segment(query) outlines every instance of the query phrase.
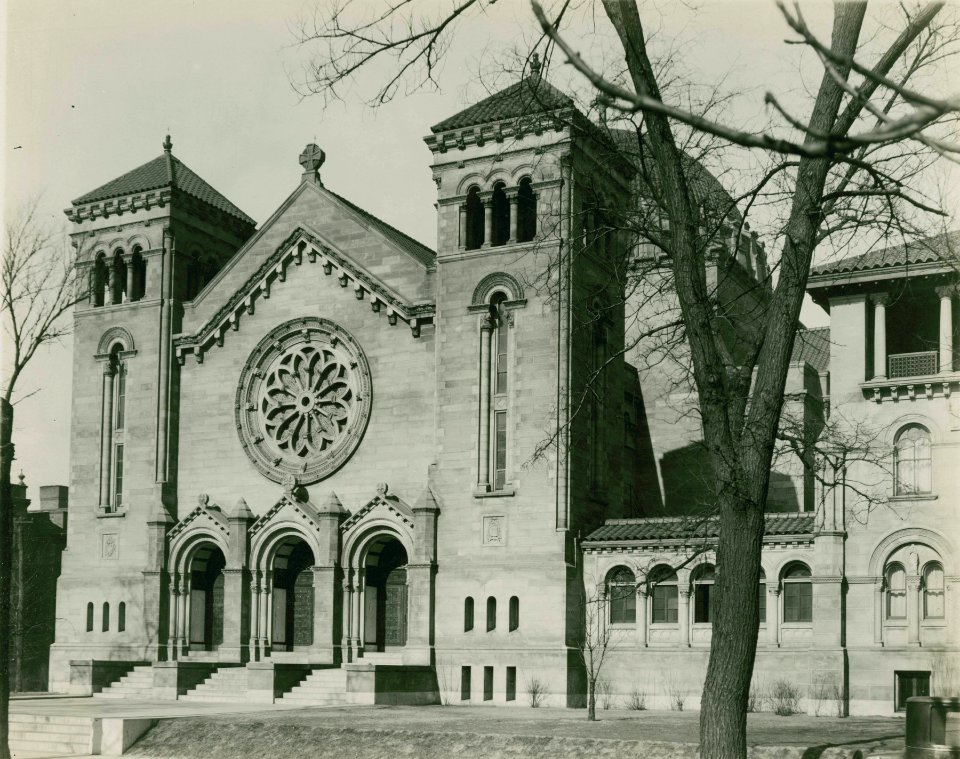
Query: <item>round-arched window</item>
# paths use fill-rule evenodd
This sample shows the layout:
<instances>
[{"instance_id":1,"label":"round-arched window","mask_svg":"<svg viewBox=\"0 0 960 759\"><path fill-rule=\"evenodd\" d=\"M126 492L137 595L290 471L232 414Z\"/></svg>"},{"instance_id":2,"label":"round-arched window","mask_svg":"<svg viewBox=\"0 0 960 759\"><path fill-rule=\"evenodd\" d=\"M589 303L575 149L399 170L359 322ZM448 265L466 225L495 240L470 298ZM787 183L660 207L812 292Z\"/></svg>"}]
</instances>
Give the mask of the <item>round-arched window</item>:
<instances>
[{"instance_id":1,"label":"round-arched window","mask_svg":"<svg viewBox=\"0 0 960 759\"><path fill-rule=\"evenodd\" d=\"M783 589L783 622L808 623L812 621L812 586L810 569L803 563L794 563L785 570L782 577Z\"/></svg>"},{"instance_id":2,"label":"round-arched window","mask_svg":"<svg viewBox=\"0 0 960 759\"><path fill-rule=\"evenodd\" d=\"M621 566L615 568L608 573L605 588L609 609L609 616L611 624L631 624L636 622L636 579L634 573L627 567Z\"/></svg>"},{"instance_id":3,"label":"round-arched window","mask_svg":"<svg viewBox=\"0 0 960 759\"><path fill-rule=\"evenodd\" d=\"M930 493L932 488L931 465L932 453L930 431L920 424L910 424L901 429L896 438L894 456L895 495L906 495Z\"/></svg>"}]
</instances>

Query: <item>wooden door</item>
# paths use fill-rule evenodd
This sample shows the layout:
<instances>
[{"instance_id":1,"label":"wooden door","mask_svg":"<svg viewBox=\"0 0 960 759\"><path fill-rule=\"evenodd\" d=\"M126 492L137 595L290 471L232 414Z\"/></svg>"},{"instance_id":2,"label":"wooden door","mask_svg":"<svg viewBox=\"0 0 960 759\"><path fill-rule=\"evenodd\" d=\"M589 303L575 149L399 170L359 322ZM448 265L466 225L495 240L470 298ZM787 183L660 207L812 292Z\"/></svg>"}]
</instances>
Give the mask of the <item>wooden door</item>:
<instances>
[{"instance_id":1,"label":"wooden door","mask_svg":"<svg viewBox=\"0 0 960 759\"><path fill-rule=\"evenodd\" d=\"M190 639L189 641L191 645L205 646L207 642L205 632L206 632L207 590L200 588L191 588L190 595Z\"/></svg>"},{"instance_id":2,"label":"wooden door","mask_svg":"<svg viewBox=\"0 0 960 759\"><path fill-rule=\"evenodd\" d=\"M275 649L281 651L287 651L287 589L274 586L272 597L272 644Z\"/></svg>"},{"instance_id":3,"label":"wooden door","mask_svg":"<svg viewBox=\"0 0 960 759\"><path fill-rule=\"evenodd\" d=\"M402 646L406 644L407 612L407 600L406 569L401 567L390 571L386 579L384 590L384 646Z\"/></svg>"}]
</instances>

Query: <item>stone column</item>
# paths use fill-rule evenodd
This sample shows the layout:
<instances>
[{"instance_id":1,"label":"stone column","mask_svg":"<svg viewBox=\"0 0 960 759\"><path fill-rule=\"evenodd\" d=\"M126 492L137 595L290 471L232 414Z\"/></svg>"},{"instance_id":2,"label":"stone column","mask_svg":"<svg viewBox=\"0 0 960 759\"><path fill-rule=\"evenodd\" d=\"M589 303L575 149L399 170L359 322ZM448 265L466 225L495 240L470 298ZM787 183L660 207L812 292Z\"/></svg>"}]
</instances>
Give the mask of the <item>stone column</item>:
<instances>
[{"instance_id":1,"label":"stone column","mask_svg":"<svg viewBox=\"0 0 960 759\"><path fill-rule=\"evenodd\" d=\"M223 603L223 641L219 648L219 660L244 664L248 658L248 650L244 633L244 613L248 585L246 581L247 571L243 568L226 568L222 570L224 578Z\"/></svg>"},{"instance_id":2,"label":"stone column","mask_svg":"<svg viewBox=\"0 0 960 759\"><path fill-rule=\"evenodd\" d=\"M355 570L355 580L353 589L351 609L351 618L352 642L351 648L354 652L355 657L359 657L364 641L364 631L361 626L362 618L362 610L364 603L364 585L363 570Z\"/></svg>"},{"instance_id":3,"label":"stone column","mask_svg":"<svg viewBox=\"0 0 960 759\"><path fill-rule=\"evenodd\" d=\"M130 303L133 299L135 270L133 258L133 253L124 255L123 259L126 266L126 301Z\"/></svg>"},{"instance_id":4,"label":"stone column","mask_svg":"<svg viewBox=\"0 0 960 759\"><path fill-rule=\"evenodd\" d=\"M779 646L779 633L780 611L779 601L780 597L780 588L774 583L767 584L767 606L766 610L767 620L767 642L770 647L775 648Z\"/></svg>"},{"instance_id":5,"label":"stone column","mask_svg":"<svg viewBox=\"0 0 960 759\"><path fill-rule=\"evenodd\" d=\"M170 596L169 603L170 612L169 617L168 635L171 657L175 658L179 650L178 642L179 634L179 590L178 583L179 579L174 575L171 578L169 592Z\"/></svg>"},{"instance_id":6,"label":"stone column","mask_svg":"<svg viewBox=\"0 0 960 759\"><path fill-rule=\"evenodd\" d=\"M886 306L890 297L885 293L876 293L870 296L874 306L874 379L885 379L887 375L886 330Z\"/></svg>"},{"instance_id":7,"label":"stone column","mask_svg":"<svg viewBox=\"0 0 960 759\"><path fill-rule=\"evenodd\" d=\"M313 608L313 639L311 663L335 664L339 663L339 625L336 621L336 577L337 569L333 566L314 566L312 570L314 599Z\"/></svg>"},{"instance_id":8,"label":"stone column","mask_svg":"<svg viewBox=\"0 0 960 759\"><path fill-rule=\"evenodd\" d=\"M874 586L874 643L879 646L883 645L884 591L882 581L877 581Z\"/></svg>"},{"instance_id":9,"label":"stone column","mask_svg":"<svg viewBox=\"0 0 960 759\"><path fill-rule=\"evenodd\" d=\"M176 647L179 657L182 658L186 653L188 643L189 625L188 613L189 607L189 585L185 577L181 576L179 579L178 590L178 610L177 617L178 629Z\"/></svg>"},{"instance_id":10,"label":"stone column","mask_svg":"<svg viewBox=\"0 0 960 759\"><path fill-rule=\"evenodd\" d=\"M492 245L492 194L486 194L482 199L484 210L484 238L482 247L487 248Z\"/></svg>"},{"instance_id":11,"label":"stone column","mask_svg":"<svg viewBox=\"0 0 960 759\"><path fill-rule=\"evenodd\" d=\"M638 646L643 647L647 647L647 594L645 588L639 588L637 594L637 623L636 638Z\"/></svg>"},{"instance_id":12,"label":"stone column","mask_svg":"<svg viewBox=\"0 0 960 759\"><path fill-rule=\"evenodd\" d=\"M251 619L249 645L249 655L251 660L259 660L261 656L259 649L259 642L261 611L261 594L259 578L259 572L255 569L252 573L252 580L250 584L251 604Z\"/></svg>"},{"instance_id":13,"label":"stone column","mask_svg":"<svg viewBox=\"0 0 960 759\"><path fill-rule=\"evenodd\" d=\"M118 273L116 265L116 259L112 259L108 265L108 290L104 300L107 305L114 305L122 302L122 297L117 297L118 281Z\"/></svg>"},{"instance_id":14,"label":"stone column","mask_svg":"<svg viewBox=\"0 0 960 759\"><path fill-rule=\"evenodd\" d=\"M147 518L148 539L147 550L147 568L143 571L144 585L144 605L143 616L146 638L150 642L149 647L151 660L165 660L168 655L168 647L171 640L169 619L175 613L171 593L172 585L167 568L166 543L166 532L173 522L166 509L158 500L153 513Z\"/></svg>"},{"instance_id":15,"label":"stone column","mask_svg":"<svg viewBox=\"0 0 960 759\"><path fill-rule=\"evenodd\" d=\"M691 593L689 588L681 588L679 591L679 605L678 614L680 638L680 645L683 647L690 647L690 597Z\"/></svg>"},{"instance_id":16,"label":"stone column","mask_svg":"<svg viewBox=\"0 0 960 759\"><path fill-rule=\"evenodd\" d=\"M111 470L112 458L113 424L114 379L116 371L112 363L109 359L104 363L103 371L101 421L101 450L100 473L100 510L105 511L110 510L112 502L111 491Z\"/></svg>"},{"instance_id":17,"label":"stone column","mask_svg":"<svg viewBox=\"0 0 960 759\"><path fill-rule=\"evenodd\" d=\"M955 291L955 286L936 287L936 292L940 300L939 337L939 372L943 374L951 373L953 369L953 329L952 306L952 297Z\"/></svg>"},{"instance_id":18,"label":"stone column","mask_svg":"<svg viewBox=\"0 0 960 759\"><path fill-rule=\"evenodd\" d=\"M906 583L906 595L908 630L908 644L913 645L920 645L920 613L921 607L920 600L921 588L920 577L915 575L908 575Z\"/></svg>"},{"instance_id":19,"label":"stone column","mask_svg":"<svg viewBox=\"0 0 960 759\"><path fill-rule=\"evenodd\" d=\"M181 651L185 655L189 652L191 643L192 601L191 597L192 591L189 572L184 575L182 580L181 597L181 601L183 605L183 645Z\"/></svg>"},{"instance_id":20,"label":"stone column","mask_svg":"<svg viewBox=\"0 0 960 759\"><path fill-rule=\"evenodd\" d=\"M484 318L481 323L480 336L481 343L480 358L480 378L479 431L478 442L479 454L478 481L477 486L478 490L485 492L490 489L489 464L490 454L489 436L490 416L491 337L493 330L493 326L489 318Z\"/></svg>"},{"instance_id":21,"label":"stone column","mask_svg":"<svg viewBox=\"0 0 960 759\"><path fill-rule=\"evenodd\" d=\"M510 215L510 223L508 244L516 243L519 237L518 222L518 194L517 190L512 190L507 193L509 203Z\"/></svg>"},{"instance_id":22,"label":"stone column","mask_svg":"<svg viewBox=\"0 0 960 759\"><path fill-rule=\"evenodd\" d=\"M260 602L261 612L259 631L260 631L259 644L261 659L266 658L271 653L272 639L272 572L265 570L262 574L263 578L261 584Z\"/></svg>"},{"instance_id":23,"label":"stone column","mask_svg":"<svg viewBox=\"0 0 960 759\"><path fill-rule=\"evenodd\" d=\"M458 248L462 250L466 248L467 240L467 208L465 204L458 207Z\"/></svg>"},{"instance_id":24,"label":"stone column","mask_svg":"<svg viewBox=\"0 0 960 759\"><path fill-rule=\"evenodd\" d=\"M352 618L353 592L351 581L353 569L346 568L344 572L344 576L342 584L342 637L341 650L345 661L354 661L351 648L352 630L351 622Z\"/></svg>"}]
</instances>

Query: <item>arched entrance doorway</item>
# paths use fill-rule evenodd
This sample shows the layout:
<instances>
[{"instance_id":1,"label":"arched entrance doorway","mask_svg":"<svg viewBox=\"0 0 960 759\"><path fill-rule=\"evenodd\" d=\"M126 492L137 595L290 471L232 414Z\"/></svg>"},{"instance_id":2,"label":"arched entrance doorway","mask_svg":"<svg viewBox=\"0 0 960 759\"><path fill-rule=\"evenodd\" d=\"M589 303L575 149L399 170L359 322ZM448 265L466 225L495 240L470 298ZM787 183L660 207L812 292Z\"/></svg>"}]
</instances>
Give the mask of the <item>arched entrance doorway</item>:
<instances>
[{"instance_id":1,"label":"arched entrance doorway","mask_svg":"<svg viewBox=\"0 0 960 759\"><path fill-rule=\"evenodd\" d=\"M213 651L223 642L224 576L225 558L220 548L214 545L205 543L196 550L190 563L189 630L189 645L191 649L201 651Z\"/></svg>"},{"instance_id":2,"label":"arched entrance doorway","mask_svg":"<svg viewBox=\"0 0 960 759\"><path fill-rule=\"evenodd\" d=\"M313 643L314 600L313 571L314 558L311 549L301 538L290 538L278 547L274 556L273 569L271 645L273 651L292 651L296 649L310 647Z\"/></svg>"},{"instance_id":3,"label":"arched entrance doorway","mask_svg":"<svg viewBox=\"0 0 960 759\"><path fill-rule=\"evenodd\" d=\"M406 645L408 608L407 589L407 553L400 541L392 537L386 536L372 543L367 552L365 566L364 601L364 648L370 651L381 651Z\"/></svg>"}]
</instances>

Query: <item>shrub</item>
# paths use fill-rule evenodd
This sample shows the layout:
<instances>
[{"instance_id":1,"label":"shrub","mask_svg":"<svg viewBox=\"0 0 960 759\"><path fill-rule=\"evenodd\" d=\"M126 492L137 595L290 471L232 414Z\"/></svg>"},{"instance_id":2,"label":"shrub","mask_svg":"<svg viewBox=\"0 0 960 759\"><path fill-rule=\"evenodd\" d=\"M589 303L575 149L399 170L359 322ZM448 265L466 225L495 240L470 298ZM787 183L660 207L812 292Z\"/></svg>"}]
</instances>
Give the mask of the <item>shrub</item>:
<instances>
[{"instance_id":1,"label":"shrub","mask_svg":"<svg viewBox=\"0 0 960 759\"><path fill-rule=\"evenodd\" d=\"M607 710L611 709L612 695L612 687L609 681L604 678L600 678L596 680L594 688L596 701L602 709Z\"/></svg>"},{"instance_id":2,"label":"shrub","mask_svg":"<svg viewBox=\"0 0 960 759\"><path fill-rule=\"evenodd\" d=\"M811 701L814 715L819 716L830 694L831 679L828 675L816 674L811 684L809 696Z\"/></svg>"},{"instance_id":3,"label":"shrub","mask_svg":"<svg viewBox=\"0 0 960 759\"><path fill-rule=\"evenodd\" d=\"M627 696L626 704L628 709L640 711L646 709L647 691L642 689L637 685L635 685Z\"/></svg>"},{"instance_id":4,"label":"shrub","mask_svg":"<svg viewBox=\"0 0 960 759\"><path fill-rule=\"evenodd\" d=\"M786 679L781 679L774 682L769 694L769 699L774 713L780 716L788 716L799 713L800 689Z\"/></svg>"},{"instance_id":5,"label":"shrub","mask_svg":"<svg viewBox=\"0 0 960 759\"><path fill-rule=\"evenodd\" d=\"M764 683L759 681L751 682L750 690L748 695L747 710L750 713L762 711L766 700L766 687Z\"/></svg>"},{"instance_id":6,"label":"shrub","mask_svg":"<svg viewBox=\"0 0 960 759\"><path fill-rule=\"evenodd\" d=\"M832 682L832 696L837 717L842 718L847 716L846 711L846 701L843 687L835 680Z\"/></svg>"},{"instance_id":7,"label":"shrub","mask_svg":"<svg viewBox=\"0 0 960 759\"><path fill-rule=\"evenodd\" d=\"M548 692L546 683L538 677L532 677L527 683L527 690L529 698L529 703L532 708L537 708L541 706L545 699Z\"/></svg>"}]
</instances>

